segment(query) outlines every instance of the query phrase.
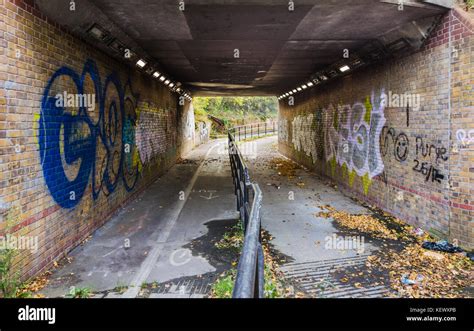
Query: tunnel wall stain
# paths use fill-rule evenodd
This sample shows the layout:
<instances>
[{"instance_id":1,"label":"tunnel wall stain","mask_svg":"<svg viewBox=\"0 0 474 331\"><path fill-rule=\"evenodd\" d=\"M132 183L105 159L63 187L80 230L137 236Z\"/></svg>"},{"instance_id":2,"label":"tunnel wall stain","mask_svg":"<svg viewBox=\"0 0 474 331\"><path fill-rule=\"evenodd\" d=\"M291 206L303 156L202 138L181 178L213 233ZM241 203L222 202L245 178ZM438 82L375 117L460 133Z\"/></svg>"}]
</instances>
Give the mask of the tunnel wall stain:
<instances>
[{"instance_id":1,"label":"tunnel wall stain","mask_svg":"<svg viewBox=\"0 0 474 331\"><path fill-rule=\"evenodd\" d=\"M472 249L474 244L474 167L474 145L467 133L474 128L474 60L471 53L474 44L472 19L456 7L445 17L419 52L362 69L340 79L295 95L294 105L289 104L287 99L280 100L279 125L279 151L317 173L338 183L338 187L348 194L377 206L414 225L456 242L465 248ZM419 102L406 102L408 96L419 97Z\"/></svg>"},{"instance_id":2,"label":"tunnel wall stain","mask_svg":"<svg viewBox=\"0 0 474 331\"><path fill-rule=\"evenodd\" d=\"M185 130L181 125L184 117L189 117L188 124L194 129L194 117L188 113L193 111L191 103L186 101L182 107L178 102L177 95L151 77L104 54L66 32L63 28L49 21L25 1L6 1L0 7L0 34L6 37L1 40L0 61L0 193L0 235L38 237L38 251L20 250L16 257L14 268L20 272L22 280L36 275L88 237L93 231L105 223L122 206L135 198L169 168L183 152L193 147L194 141L186 145ZM69 103L68 96L94 96L93 104ZM59 94L66 97L58 104Z\"/></svg>"}]
</instances>

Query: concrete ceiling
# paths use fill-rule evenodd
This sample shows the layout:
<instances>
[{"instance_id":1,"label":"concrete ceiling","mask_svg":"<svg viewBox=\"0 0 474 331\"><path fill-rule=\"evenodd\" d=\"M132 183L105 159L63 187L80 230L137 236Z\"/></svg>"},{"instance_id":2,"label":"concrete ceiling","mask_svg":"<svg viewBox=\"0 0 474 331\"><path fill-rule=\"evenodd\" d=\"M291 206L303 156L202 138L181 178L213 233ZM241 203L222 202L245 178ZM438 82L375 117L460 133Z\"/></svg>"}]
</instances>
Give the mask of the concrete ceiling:
<instances>
[{"instance_id":1,"label":"concrete ceiling","mask_svg":"<svg viewBox=\"0 0 474 331\"><path fill-rule=\"evenodd\" d=\"M184 12L179 9L177 0L77 0L76 13L70 14L68 1L54 0L36 0L39 7L47 15L87 39L85 33L93 23L99 23L110 31L112 35L128 46L159 63L160 68L189 89L195 95L276 95L286 91L305 81L314 73L342 59L343 48L356 53L361 47L375 40L395 39L397 34L414 21L431 19L433 21L449 7L449 1L405 1L404 10L398 11L398 1L362 0L294 0L294 11L288 11L288 0L259 0L249 1L227 0L185 0ZM239 50L239 58L234 57L235 50Z\"/></svg>"}]
</instances>

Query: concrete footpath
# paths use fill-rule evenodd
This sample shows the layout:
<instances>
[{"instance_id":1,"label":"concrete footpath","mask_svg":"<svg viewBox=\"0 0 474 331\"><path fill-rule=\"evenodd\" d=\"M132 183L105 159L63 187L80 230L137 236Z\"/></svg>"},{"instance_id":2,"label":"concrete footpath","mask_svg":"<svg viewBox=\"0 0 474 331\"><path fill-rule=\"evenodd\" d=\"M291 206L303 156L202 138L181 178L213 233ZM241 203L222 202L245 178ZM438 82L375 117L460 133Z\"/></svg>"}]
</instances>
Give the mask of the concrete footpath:
<instances>
[{"instance_id":1,"label":"concrete footpath","mask_svg":"<svg viewBox=\"0 0 474 331\"><path fill-rule=\"evenodd\" d=\"M370 214L369 210L343 194L333 187L328 185L315 174L300 168L296 170L294 178L290 180L287 176L278 174L272 165L272 160L284 158L277 150L277 135L243 143L240 148L244 151L252 151L246 157L252 181L258 182L263 192L262 227L269 232L272 237L271 243L276 252L283 256L280 261L280 268L288 282L302 295L312 297L380 297L386 295L388 288L386 275L375 275L371 278L363 278L359 279L352 277L352 281L345 281L346 275L356 273L365 268L367 257L382 246L380 242L365 237L363 252L353 249L329 249L325 247L327 240L335 235L339 238L353 235L337 227L334 220L317 216L322 210L320 206L329 205L338 210L353 214ZM356 286L352 283L361 283Z\"/></svg>"},{"instance_id":2,"label":"concrete footpath","mask_svg":"<svg viewBox=\"0 0 474 331\"><path fill-rule=\"evenodd\" d=\"M225 231L236 223L238 214L235 210L235 200L225 139L220 139L200 146L188 154L183 161L175 165L133 201L93 234L89 240L72 251L68 257L70 262L63 262L52 274L47 285L40 293L48 297L65 297L71 290L87 288L93 292L95 297L202 297L208 295L211 285L219 274L230 267L231 261L222 257L213 244Z\"/></svg>"}]
</instances>

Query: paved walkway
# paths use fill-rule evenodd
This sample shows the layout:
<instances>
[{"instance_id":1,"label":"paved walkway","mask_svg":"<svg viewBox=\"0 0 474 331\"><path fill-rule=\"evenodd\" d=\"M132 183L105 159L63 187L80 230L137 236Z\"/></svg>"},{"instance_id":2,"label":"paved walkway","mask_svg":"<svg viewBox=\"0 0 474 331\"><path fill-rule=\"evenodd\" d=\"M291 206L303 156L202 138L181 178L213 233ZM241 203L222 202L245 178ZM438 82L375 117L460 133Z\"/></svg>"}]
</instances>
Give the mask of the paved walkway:
<instances>
[{"instance_id":1,"label":"paved walkway","mask_svg":"<svg viewBox=\"0 0 474 331\"><path fill-rule=\"evenodd\" d=\"M191 152L183 162L175 165L137 198L93 234L88 241L70 253L71 263L66 263L55 270L47 287L41 291L48 297L61 297L67 295L72 287L92 289L96 297L185 297L203 297L209 294L211 285L222 272L229 269L236 258L217 249L214 244L237 222L238 214L235 210L235 201L225 138L201 146ZM332 220L315 216L321 210L319 206L330 205L339 210L359 214L371 212L324 182L314 174L298 169L294 180L280 175L270 166L271 159L282 156L276 150L277 137L273 136L242 143L241 150L246 156L250 168L252 180L259 182L264 195L262 225L273 237L271 243L276 251L284 258L281 267L287 282L295 288L295 293L302 292L307 296L328 297L375 297L384 295L388 289L382 283L385 276L381 275L380 285L373 285L374 279L357 279L352 277L350 282L341 282L346 274L363 268L368 255L380 248L381 243L365 238L364 251L332 249L325 249L326 238L335 235L340 236L351 235L336 226ZM360 282L364 288L354 287L354 281ZM184 199L179 198L183 191ZM288 198L294 193L294 199Z\"/></svg>"},{"instance_id":2,"label":"paved walkway","mask_svg":"<svg viewBox=\"0 0 474 331\"><path fill-rule=\"evenodd\" d=\"M236 223L235 200L227 151L225 150L226 140L221 139L202 145L187 155L183 162L175 165L147 189L134 201L129 204L101 228L96 231L88 241L74 250L69 256L72 262L59 267L50 278L49 285L40 292L49 297L63 297L73 288L88 288L94 292L96 297L201 297L207 295L217 275L229 268L232 261L222 255L214 246L214 242L220 238L225 231Z\"/></svg>"},{"instance_id":3,"label":"paved walkway","mask_svg":"<svg viewBox=\"0 0 474 331\"><path fill-rule=\"evenodd\" d=\"M315 174L298 168L294 179L279 175L275 169L271 167L271 159L284 157L277 151L277 136L272 136L244 143L240 150L256 152L257 157L253 158L251 154L246 156L252 181L258 182L263 192L262 226L273 238L271 243L276 251L286 256L281 268L287 281L307 296L328 297L377 297L384 296L388 287L382 284L388 279L385 275L376 275L369 279L364 277L360 279L352 277L352 281L344 282L346 274L358 272L365 268L365 262L370 254L379 249L383 244L365 237L363 253L353 249L329 249L325 247L327 240L335 235L339 238L355 236L337 227L333 220L315 215L322 211L319 206L329 205L339 210L355 214L370 214L369 210L343 194L322 180ZM360 283L356 288L353 283Z\"/></svg>"}]
</instances>

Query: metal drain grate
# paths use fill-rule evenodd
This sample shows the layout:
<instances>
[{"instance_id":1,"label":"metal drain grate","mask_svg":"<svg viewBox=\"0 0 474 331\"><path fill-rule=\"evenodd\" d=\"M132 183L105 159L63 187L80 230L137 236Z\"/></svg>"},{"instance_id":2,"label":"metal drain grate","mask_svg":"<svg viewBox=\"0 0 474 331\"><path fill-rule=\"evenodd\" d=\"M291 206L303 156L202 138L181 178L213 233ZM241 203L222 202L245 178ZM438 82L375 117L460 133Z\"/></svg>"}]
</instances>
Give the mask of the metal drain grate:
<instances>
[{"instance_id":1,"label":"metal drain grate","mask_svg":"<svg viewBox=\"0 0 474 331\"><path fill-rule=\"evenodd\" d=\"M359 256L319 261L296 263L290 263L280 267L286 279L297 284L298 287L311 296L331 298L359 298L361 297L370 298L386 296L390 289L384 285L371 286L370 284L365 284L360 289L349 283L343 283L333 275L339 271L347 270L350 268L365 267L365 263L367 259L368 255L361 255Z\"/></svg>"},{"instance_id":2,"label":"metal drain grate","mask_svg":"<svg viewBox=\"0 0 474 331\"><path fill-rule=\"evenodd\" d=\"M151 297L157 297L161 295L172 296L187 296L202 297L210 293L211 289L212 283L209 279L195 278L186 278L178 280L174 280L158 284L156 287L151 290Z\"/></svg>"}]
</instances>

